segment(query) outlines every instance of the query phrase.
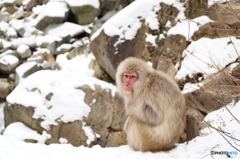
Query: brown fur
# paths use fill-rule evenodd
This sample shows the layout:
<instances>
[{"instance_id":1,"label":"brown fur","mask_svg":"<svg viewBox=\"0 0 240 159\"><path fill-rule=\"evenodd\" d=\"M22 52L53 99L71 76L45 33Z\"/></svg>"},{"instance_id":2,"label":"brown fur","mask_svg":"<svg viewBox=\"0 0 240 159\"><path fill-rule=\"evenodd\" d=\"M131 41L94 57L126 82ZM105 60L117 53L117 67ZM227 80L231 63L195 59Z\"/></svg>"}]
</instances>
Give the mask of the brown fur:
<instances>
[{"instance_id":1,"label":"brown fur","mask_svg":"<svg viewBox=\"0 0 240 159\"><path fill-rule=\"evenodd\" d=\"M167 75L162 72L154 70L152 67L148 66L145 62L141 60L136 58L131 57L124 60L118 67L116 75L116 79L117 85L119 92L123 97L125 101L125 105L126 113L128 117L126 123L125 121L124 129L126 132L129 146L138 151L155 151L166 150L171 149L174 145L178 141L184 130L185 122L185 101L183 96L175 81L171 77ZM123 91L122 86L123 83L122 78L122 74L127 72L128 73L137 73L139 79L134 83L132 92L127 92Z\"/></svg>"}]
</instances>

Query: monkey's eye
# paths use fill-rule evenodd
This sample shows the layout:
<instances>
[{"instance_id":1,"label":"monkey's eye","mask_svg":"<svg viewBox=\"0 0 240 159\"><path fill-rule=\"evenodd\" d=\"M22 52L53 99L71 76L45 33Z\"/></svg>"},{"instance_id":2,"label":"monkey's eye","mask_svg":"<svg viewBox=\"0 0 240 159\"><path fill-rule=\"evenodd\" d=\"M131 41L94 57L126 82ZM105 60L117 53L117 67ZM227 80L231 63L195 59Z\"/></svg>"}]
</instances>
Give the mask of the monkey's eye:
<instances>
[{"instance_id":1,"label":"monkey's eye","mask_svg":"<svg viewBox=\"0 0 240 159\"><path fill-rule=\"evenodd\" d=\"M125 73L127 74L123 74L123 79L131 79L135 80L139 77L135 74L129 74Z\"/></svg>"},{"instance_id":2,"label":"monkey's eye","mask_svg":"<svg viewBox=\"0 0 240 159\"><path fill-rule=\"evenodd\" d=\"M138 77L134 75L130 75L132 76L130 78L134 79Z\"/></svg>"},{"instance_id":3,"label":"monkey's eye","mask_svg":"<svg viewBox=\"0 0 240 159\"><path fill-rule=\"evenodd\" d=\"M124 77L127 78L130 76L126 74L125 73Z\"/></svg>"}]
</instances>

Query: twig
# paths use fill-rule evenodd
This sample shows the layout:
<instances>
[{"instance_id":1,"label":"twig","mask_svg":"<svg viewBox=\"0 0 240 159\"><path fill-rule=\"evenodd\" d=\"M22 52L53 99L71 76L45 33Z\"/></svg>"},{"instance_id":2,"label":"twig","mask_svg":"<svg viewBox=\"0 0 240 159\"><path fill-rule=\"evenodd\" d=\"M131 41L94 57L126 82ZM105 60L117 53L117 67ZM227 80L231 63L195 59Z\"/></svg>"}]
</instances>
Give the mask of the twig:
<instances>
[{"instance_id":1,"label":"twig","mask_svg":"<svg viewBox=\"0 0 240 159\"><path fill-rule=\"evenodd\" d=\"M229 144L235 149L239 152L240 152L240 150L238 149L228 141L226 137L222 134L220 133L222 132L217 131Z\"/></svg>"}]
</instances>

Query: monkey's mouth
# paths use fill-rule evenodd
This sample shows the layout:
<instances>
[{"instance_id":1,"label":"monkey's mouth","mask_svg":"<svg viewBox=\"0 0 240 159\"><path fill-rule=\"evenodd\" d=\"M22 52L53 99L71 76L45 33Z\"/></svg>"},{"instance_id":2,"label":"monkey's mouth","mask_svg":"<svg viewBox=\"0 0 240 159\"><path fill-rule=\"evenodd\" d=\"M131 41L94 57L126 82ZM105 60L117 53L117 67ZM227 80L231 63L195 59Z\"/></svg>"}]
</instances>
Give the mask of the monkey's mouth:
<instances>
[{"instance_id":1,"label":"monkey's mouth","mask_svg":"<svg viewBox=\"0 0 240 159\"><path fill-rule=\"evenodd\" d=\"M128 84L124 85L123 86L124 91L129 92L133 91L132 90L132 86Z\"/></svg>"}]
</instances>

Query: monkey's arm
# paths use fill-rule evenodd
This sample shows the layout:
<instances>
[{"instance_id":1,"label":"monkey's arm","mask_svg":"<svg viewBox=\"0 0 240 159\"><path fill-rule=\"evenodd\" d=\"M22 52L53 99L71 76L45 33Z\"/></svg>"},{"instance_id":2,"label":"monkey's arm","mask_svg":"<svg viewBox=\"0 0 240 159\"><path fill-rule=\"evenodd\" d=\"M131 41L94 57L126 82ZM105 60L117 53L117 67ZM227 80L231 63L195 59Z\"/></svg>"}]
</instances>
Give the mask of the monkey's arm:
<instances>
[{"instance_id":1,"label":"monkey's arm","mask_svg":"<svg viewBox=\"0 0 240 159\"><path fill-rule=\"evenodd\" d=\"M160 124L163 120L163 115L161 111L160 110L156 111L156 106L153 106L144 102L145 103L139 104L141 103L136 104L136 103L127 104L126 107L126 112L128 116L132 116L144 123L148 124L153 126L156 125Z\"/></svg>"},{"instance_id":2,"label":"monkey's arm","mask_svg":"<svg viewBox=\"0 0 240 159\"><path fill-rule=\"evenodd\" d=\"M163 120L163 115L161 111L162 110L154 110L154 106L152 106L148 104L147 104L143 106L143 115L142 120L147 123L154 126L155 125L156 125L160 124Z\"/></svg>"},{"instance_id":3,"label":"monkey's arm","mask_svg":"<svg viewBox=\"0 0 240 159\"><path fill-rule=\"evenodd\" d=\"M173 94L173 90L172 86L168 81L165 76L156 72L151 74L152 75L148 77L147 85L143 94L142 98L144 99L144 102L141 107L142 111L140 114L138 114L139 119L143 121L152 125L157 125L164 121L164 116L163 112L168 110L167 108L172 101L172 99L168 98Z\"/></svg>"}]
</instances>

